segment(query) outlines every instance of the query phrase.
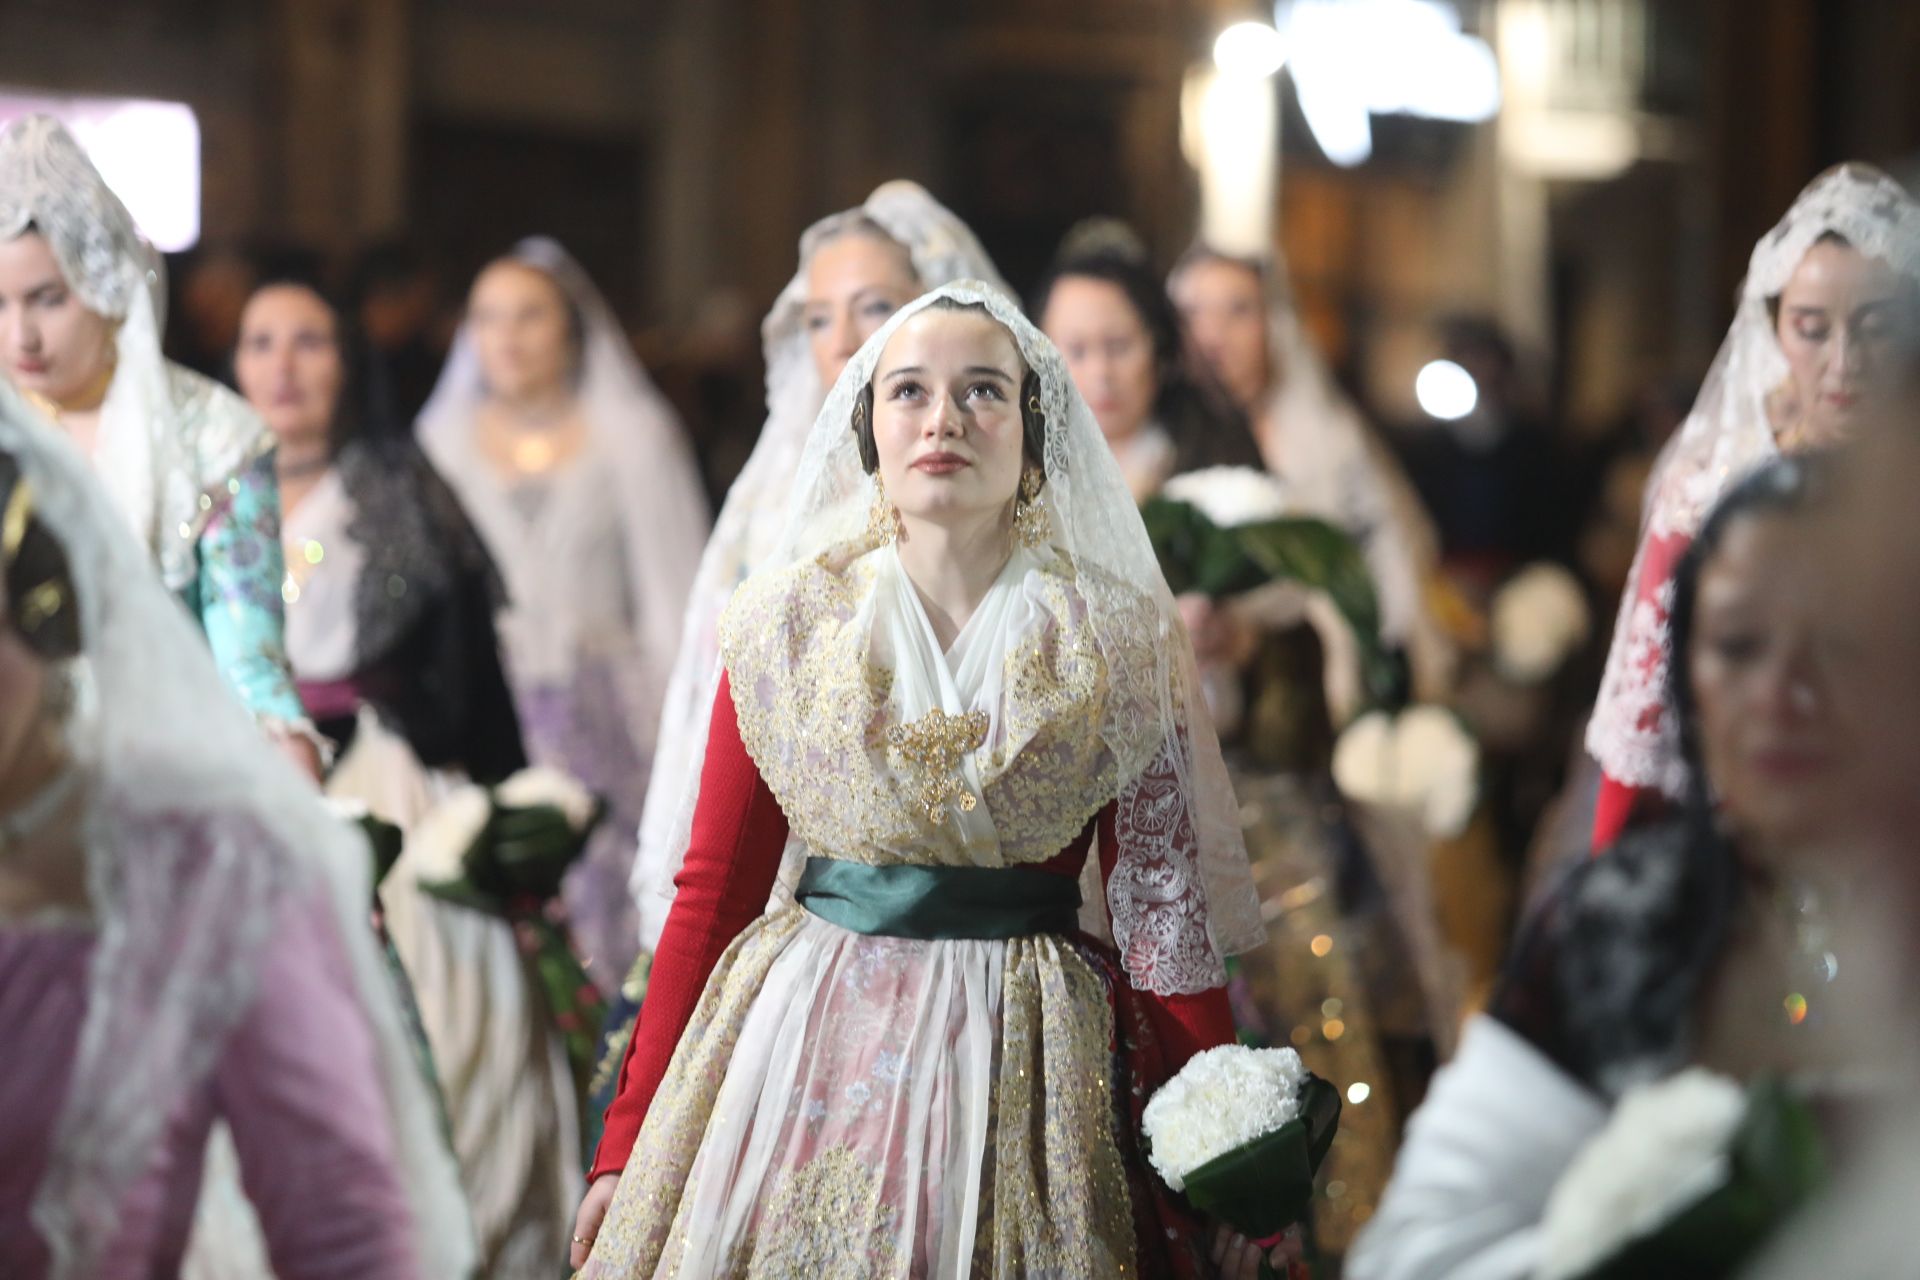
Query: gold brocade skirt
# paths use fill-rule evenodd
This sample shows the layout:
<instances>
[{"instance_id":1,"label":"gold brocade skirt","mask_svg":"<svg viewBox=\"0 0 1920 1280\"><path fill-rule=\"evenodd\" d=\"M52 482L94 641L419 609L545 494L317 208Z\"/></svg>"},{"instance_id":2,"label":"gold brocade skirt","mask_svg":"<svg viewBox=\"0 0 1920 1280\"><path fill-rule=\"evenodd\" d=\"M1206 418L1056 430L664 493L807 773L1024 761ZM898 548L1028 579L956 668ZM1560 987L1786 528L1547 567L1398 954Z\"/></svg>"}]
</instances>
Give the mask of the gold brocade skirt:
<instances>
[{"instance_id":1,"label":"gold brocade skirt","mask_svg":"<svg viewBox=\"0 0 1920 1280\"><path fill-rule=\"evenodd\" d=\"M683 1034L582 1277L603 1280L649 1277L857 1280L866 1277L1114 1277L1137 1275L1133 1157L1124 1158L1126 1101L1115 1087L1113 985L1075 939L1048 934L1003 941L901 939L854 934L794 906L756 921L725 952Z\"/></svg>"}]
</instances>

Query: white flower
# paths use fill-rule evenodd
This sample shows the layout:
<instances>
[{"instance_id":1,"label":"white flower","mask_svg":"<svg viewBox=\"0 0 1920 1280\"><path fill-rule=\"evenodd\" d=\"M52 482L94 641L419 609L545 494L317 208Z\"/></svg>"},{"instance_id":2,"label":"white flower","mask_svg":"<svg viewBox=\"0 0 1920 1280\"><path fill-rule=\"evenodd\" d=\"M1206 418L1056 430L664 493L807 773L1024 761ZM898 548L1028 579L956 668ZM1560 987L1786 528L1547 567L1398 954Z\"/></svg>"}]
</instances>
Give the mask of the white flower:
<instances>
[{"instance_id":1,"label":"white flower","mask_svg":"<svg viewBox=\"0 0 1920 1280\"><path fill-rule=\"evenodd\" d=\"M463 874L465 857L483 831L492 812L492 804L484 789L468 784L449 794L417 823L407 842L406 856L418 879L433 882L454 880Z\"/></svg>"},{"instance_id":2,"label":"white flower","mask_svg":"<svg viewBox=\"0 0 1920 1280\"><path fill-rule=\"evenodd\" d=\"M1746 1096L1737 1082L1701 1068L1689 1068L1661 1082L1630 1090L1616 1107L1606 1127L1585 1146L1554 1187L1543 1215L1541 1280L1558 1280L1583 1274L1633 1240L1651 1233L1725 1181L1730 1171L1730 1148L1746 1114Z\"/></svg>"},{"instance_id":3,"label":"white flower","mask_svg":"<svg viewBox=\"0 0 1920 1280\"><path fill-rule=\"evenodd\" d=\"M335 817L346 823L355 824L363 821L370 817L371 813L367 805L357 798L336 796L324 796L323 803Z\"/></svg>"},{"instance_id":4,"label":"white flower","mask_svg":"<svg viewBox=\"0 0 1920 1280\"><path fill-rule=\"evenodd\" d=\"M1549 563L1536 563L1521 571L1498 592L1490 609L1494 666L1505 676L1525 684L1549 678L1590 633L1591 621L1587 600L1577 580L1565 568Z\"/></svg>"},{"instance_id":5,"label":"white flower","mask_svg":"<svg viewBox=\"0 0 1920 1280\"><path fill-rule=\"evenodd\" d=\"M1380 710L1360 717L1342 733L1335 747L1332 765L1334 778L1343 794L1354 800L1414 812L1429 836L1444 839L1459 835L1466 827L1478 800L1479 746L1450 711L1435 705L1413 706L1396 717Z\"/></svg>"},{"instance_id":6,"label":"white flower","mask_svg":"<svg viewBox=\"0 0 1920 1280\"><path fill-rule=\"evenodd\" d=\"M1217 526L1227 528L1257 523L1287 516L1290 507L1284 485L1269 473L1252 468L1223 466L1203 469L1173 477L1163 486L1162 493L1166 498L1192 505Z\"/></svg>"},{"instance_id":7,"label":"white flower","mask_svg":"<svg viewBox=\"0 0 1920 1280\"><path fill-rule=\"evenodd\" d=\"M1298 1116L1300 1091L1309 1073L1293 1049L1257 1049L1227 1044L1197 1054L1149 1100L1142 1117L1142 1129L1149 1142L1149 1159L1171 1190L1181 1191L1190 1172L1279 1128Z\"/></svg>"},{"instance_id":8,"label":"white flower","mask_svg":"<svg viewBox=\"0 0 1920 1280\"><path fill-rule=\"evenodd\" d=\"M494 799L502 806L508 808L551 807L559 810L576 832L584 829L592 818L596 804L594 796L574 778L560 770L543 765L520 770L494 789Z\"/></svg>"}]
</instances>

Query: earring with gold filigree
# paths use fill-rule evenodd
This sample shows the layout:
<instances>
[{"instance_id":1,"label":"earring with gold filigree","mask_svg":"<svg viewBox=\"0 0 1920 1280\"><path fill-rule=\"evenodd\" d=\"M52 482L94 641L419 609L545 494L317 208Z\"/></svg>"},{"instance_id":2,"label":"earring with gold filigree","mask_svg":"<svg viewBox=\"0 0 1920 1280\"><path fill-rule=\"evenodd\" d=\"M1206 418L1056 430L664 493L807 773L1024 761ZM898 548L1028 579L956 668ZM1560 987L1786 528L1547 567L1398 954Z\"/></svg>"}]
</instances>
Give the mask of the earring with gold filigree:
<instances>
[{"instance_id":1,"label":"earring with gold filigree","mask_svg":"<svg viewBox=\"0 0 1920 1280\"><path fill-rule=\"evenodd\" d=\"M866 539L872 546L880 546L894 541L898 535L899 516L897 511L888 500L880 474L877 470L873 473L874 494L866 529Z\"/></svg>"},{"instance_id":2,"label":"earring with gold filigree","mask_svg":"<svg viewBox=\"0 0 1920 1280\"><path fill-rule=\"evenodd\" d=\"M1041 501L1045 477L1041 468L1029 465L1022 474L1014 505L1014 532L1021 544L1030 548L1037 548L1046 544L1051 533L1049 516Z\"/></svg>"}]
</instances>

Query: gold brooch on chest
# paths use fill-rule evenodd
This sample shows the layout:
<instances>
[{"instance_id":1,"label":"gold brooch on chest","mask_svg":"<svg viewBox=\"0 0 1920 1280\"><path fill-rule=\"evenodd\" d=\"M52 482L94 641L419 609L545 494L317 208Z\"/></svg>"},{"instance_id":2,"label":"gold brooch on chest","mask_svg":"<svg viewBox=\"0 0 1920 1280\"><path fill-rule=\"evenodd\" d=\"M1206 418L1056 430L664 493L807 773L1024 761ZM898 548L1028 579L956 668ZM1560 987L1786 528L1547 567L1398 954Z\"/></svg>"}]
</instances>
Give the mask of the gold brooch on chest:
<instances>
[{"instance_id":1,"label":"gold brooch on chest","mask_svg":"<svg viewBox=\"0 0 1920 1280\"><path fill-rule=\"evenodd\" d=\"M929 818L937 825L945 823L948 804L955 804L964 813L976 808L977 799L966 787L960 765L965 756L983 746L990 723L986 712L977 710L953 717L936 707L915 722L891 727L885 736L890 747L919 778L919 802Z\"/></svg>"}]
</instances>

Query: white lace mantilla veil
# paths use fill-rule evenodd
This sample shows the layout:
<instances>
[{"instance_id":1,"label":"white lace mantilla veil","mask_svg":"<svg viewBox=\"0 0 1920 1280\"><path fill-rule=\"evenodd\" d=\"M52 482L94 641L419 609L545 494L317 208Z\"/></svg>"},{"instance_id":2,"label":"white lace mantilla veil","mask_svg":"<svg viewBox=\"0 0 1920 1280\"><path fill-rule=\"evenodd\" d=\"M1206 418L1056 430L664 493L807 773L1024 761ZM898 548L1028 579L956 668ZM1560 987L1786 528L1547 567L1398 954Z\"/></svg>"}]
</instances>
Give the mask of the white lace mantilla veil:
<instances>
[{"instance_id":1,"label":"white lace mantilla veil","mask_svg":"<svg viewBox=\"0 0 1920 1280\"><path fill-rule=\"evenodd\" d=\"M636 712L652 723L676 648L692 572L707 532L707 511L698 469L676 413L642 368L627 334L583 269L555 240L538 236L519 241L507 256L546 275L557 284L583 323L576 397L590 430L617 470L618 488L633 517L625 522L626 557L646 670L627 673ZM463 470L458 461L474 451L474 423L487 388L468 326L463 323L455 338L445 367L417 421L416 434L424 450L446 471ZM568 566L556 563L550 572L565 573Z\"/></svg>"},{"instance_id":2,"label":"white lace mantilla veil","mask_svg":"<svg viewBox=\"0 0 1920 1280\"><path fill-rule=\"evenodd\" d=\"M1691 538L1719 497L1734 481L1778 453L1766 401L1790 376L1774 331L1768 300L1780 294L1805 255L1824 234L1836 233L1865 256L1883 261L1904 278L1920 286L1920 208L1900 185L1870 166L1843 163L1814 180L1753 250L1732 326L1710 368L1692 412L1657 460L1645 497L1639 548L1629 577L1586 741L1587 748L1611 778L1628 785L1683 795L1687 779L1666 687L1671 657L1668 585L1643 580L1650 541L1675 537Z\"/></svg>"},{"instance_id":3,"label":"white lace mantilla veil","mask_svg":"<svg viewBox=\"0 0 1920 1280\"><path fill-rule=\"evenodd\" d=\"M1038 375L1045 418L1045 508L1051 520L1049 547L1072 565L1087 626L1107 661L1102 739L1121 777L1114 822L1117 860L1102 894L1098 861L1090 857L1083 880L1082 926L1091 934L1111 939L1134 985L1163 995L1198 992L1226 981L1222 958L1257 946L1265 937L1235 798L1200 688L1191 647L1143 524L1117 463L1055 347L999 288L977 281L960 281L935 290L896 312L850 360L815 420L795 475L786 524L766 571L863 544L876 484L861 468L850 423L855 397L871 380L884 345L904 323L940 299L982 307L1011 333L1028 367ZM781 876L791 886L807 853L790 842Z\"/></svg>"},{"instance_id":4,"label":"white lace mantilla veil","mask_svg":"<svg viewBox=\"0 0 1920 1280\"><path fill-rule=\"evenodd\" d=\"M128 1189L149 1170L180 1102L206 1083L228 1036L258 997L257 983L280 916L297 902L318 897L330 908L375 1042L402 1185L409 1198L423 1275L467 1275L476 1253L456 1167L439 1130L438 1111L413 1054L391 978L368 926L371 860L361 835L325 810L311 787L278 753L260 750L257 728L224 686L192 624L164 589L73 443L0 385L0 449L17 460L37 517L65 549L84 639L75 672L79 693L69 724L74 756L88 779L84 843L96 945L90 963L86 1011L45 1177L36 1192L32 1215L52 1251L55 1280L78 1280L102 1273Z\"/></svg>"},{"instance_id":5,"label":"white lace mantilla veil","mask_svg":"<svg viewBox=\"0 0 1920 1280\"><path fill-rule=\"evenodd\" d=\"M117 322L115 371L99 417L94 466L125 519L156 556L164 582L177 591L196 576L195 539L204 518L201 495L232 476L270 443L264 423L234 392L170 366L161 352L165 284L161 260L71 134L52 117L36 115L17 120L0 133L0 240L11 240L32 227L45 237L70 287L88 309Z\"/></svg>"},{"instance_id":6,"label":"white lace mantilla veil","mask_svg":"<svg viewBox=\"0 0 1920 1280\"><path fill-rule=\"evenodd\" d=\"M923 289L962 279L983 280L1009 293L984 248L966 225L915 182L895 179L878 187L863 204L816 221L800 238L798 271L778 296L762 325L768 416L750 457L729 490L698 569L661 718L631 886L639 911L642 949L650 952L658 941L671 900L671 881L684 857L718 678L717 623L739 582L763 564L781 530L787 497L807 435L824 395L803 324L808 267L818 247L861 227L876 226L907 250Z\"/></svg>"}]
</instances>

